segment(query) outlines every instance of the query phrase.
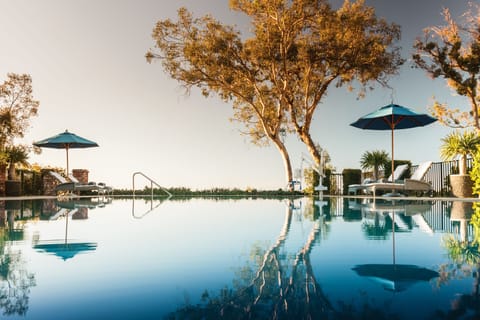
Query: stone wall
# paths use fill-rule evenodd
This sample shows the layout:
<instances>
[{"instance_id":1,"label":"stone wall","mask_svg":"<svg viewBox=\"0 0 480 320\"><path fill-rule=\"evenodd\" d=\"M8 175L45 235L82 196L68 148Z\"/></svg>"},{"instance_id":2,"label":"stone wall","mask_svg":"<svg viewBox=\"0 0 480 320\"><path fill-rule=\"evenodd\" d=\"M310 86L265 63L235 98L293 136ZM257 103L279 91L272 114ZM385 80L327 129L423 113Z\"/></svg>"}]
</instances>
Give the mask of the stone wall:
<instances>
[{"instance_id":1,"label":"stone wall","mask_svg":"<svg viewBox=\"0 0 480 320\"><path fill-rule=\"evenodd\" d=\"M85 169L73 169L72 171L72 175L81 183L86 184L90 181L88 179L89 171Z\"/></svg>"},{"instance_id":2,"label":"stone wall","mask_svg":"<svg viewBox=\"0 0 480 320\"><path fill-rule=\"evenodd\" d=\"M56 178L49 174L49 170L45 170L43 171L42 172L42 178L43 194L46 195L56 195L55 188L56 186L60 184L60 183ZM88 183L88 177L89 171L85 169L73 169L72 174L80 183L84 183L84 184Z\"/></svg>"},{"instance_id":3,"label":"stone wall","mask_svg":"<svg viewBox=\"0 0 480 320\"><path fill-rule=\"evenodd\" d=\"M42 178L43 194L45 195L52 196L56 195L55 188L60 182L54 177L48 173L51 170L46 170L42 172Z\"/></svg>"}]
</instances>

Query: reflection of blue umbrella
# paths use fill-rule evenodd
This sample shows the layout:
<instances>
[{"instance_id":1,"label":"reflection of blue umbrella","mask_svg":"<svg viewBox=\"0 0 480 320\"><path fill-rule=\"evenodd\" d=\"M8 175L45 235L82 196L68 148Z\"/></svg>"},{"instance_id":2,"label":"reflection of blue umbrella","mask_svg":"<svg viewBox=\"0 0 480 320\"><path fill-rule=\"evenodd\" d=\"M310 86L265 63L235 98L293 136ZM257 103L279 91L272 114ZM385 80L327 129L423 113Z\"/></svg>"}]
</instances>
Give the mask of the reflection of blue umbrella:
<instances>
[{"instance_id":1,"label":"reflection of blue umbrella","mask_svg":"<svg viewBox=\"0 0 480 320\"><path fill-rule=\"evenodd\" d=\"M40 147L62 149L66 149L66 163L67 174L68 176L69 170L68 150L72 148L81 148L98 147L97 143L81 137L77 135L66 130L65 132L56 135L37 142L33 143L33 145Z\"/></svg>"},{"instance_id":2,"label":"reflection of blue umbrella","mask_svg":"<svg viewBox=\"0 0 480 320\"><path fill-rule=\"evenodd\" d=\"M355 271L361 276L368 277L382 284L385 289L391 291L401 291L406 289L410 285L416 282L423 281L428 281L433 278L438 277L439 273L435 271L414 265L396 264L395 251L395 219L394 210L400 206L402 207L402 210L406 210L408 203L401 201L384 201L375 201L373 208L382 212L385 210L391 209L392 217L392 256L393 264L368 264L358 265L351 269Z\"/></svg>"},{"instance_id":3,"label":"reflection of blue umbrella","mask_svg":"<svg viewBox=\"0 0 480 320\"><path fill-rule=\"evenodd\" d=\"M394 104L390 104L380 108L379 109L360 118L350 125L361 129L378 130L391 130L391 141L392 155L391 172L394 172L394 129L405 129L428 125L438 120L426 114L419 114L405 107Z\"/></svg>"},{"instance_id":4,"label":"reflection of blue umbrella","mask_svg":"<svg viewBox=\"0 0 480 320\"><path fill-rule=\"evenodd\" d=\"M381 283L386 290L395 291L395 292L405 290L407 286L420 281L428 281L439 276L438 272L414 265L378 264L366 264L362 265L359 265L353 268L360 276L365 276L373 279Z\"/></svg>"},{"instance_id":5,"label":"reflection of blue umbrella","mask_svg":"<svg viewBox=\"0 0 480 320\"><path fill-rule=\"evenodd\" d=\"M49 254L55 255L61 259L66 260L72 258L76 255L80 253L85 253L96 250L98 244L94 242L77 242L70 240L69 241L67 237L68 231L68 219L69 213L65 214L66 223L65 226L65 238L63 239L47 240L38 242L33 246L37 251L42 252Z\"/></svg>"},{"instance_id":6,"label":"reflection of blue umbrella","mask_svg":"<svg viewBox=\"0 0 480 320\"><path fill-rule=\"evenodd\" d=\"M84 253L95 250L98 244L91 242L84 242L78 243L72 242L68 243L61 240L58 241L54 240L51 241L45 241L41 243L34 246L36 250L57 256L64 260L72 258L79 253Z\"/></svg>"}]
</instances>

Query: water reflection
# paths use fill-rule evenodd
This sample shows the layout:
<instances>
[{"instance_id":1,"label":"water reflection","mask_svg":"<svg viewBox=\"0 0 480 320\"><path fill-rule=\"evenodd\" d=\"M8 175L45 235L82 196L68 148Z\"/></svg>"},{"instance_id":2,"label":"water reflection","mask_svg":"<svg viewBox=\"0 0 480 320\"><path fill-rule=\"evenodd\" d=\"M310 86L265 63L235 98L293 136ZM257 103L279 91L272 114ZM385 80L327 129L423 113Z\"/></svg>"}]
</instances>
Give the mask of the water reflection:
<instances>
[{"instance_id":1,"label":"water reflection","mask_svg":"<svg viewBox=\"0 0 480 320\"><path fill-rule=\"evenodd\" d=\"M206 289L202 297L203 303L199 305L187 305L168 315L170 319L209 318L222 318L289 319L351 319L374 318L379 319L402 318L401 313L392 312L386 305L377 304L374 298L368 299L368 291L363 292L364 301L342 300L332 300L322 286L310 258L312 250L320 245L323 239L327 239L330 231L329 220L343 212L343 219L347 222L360 220L368 239L391 238L392 248L392 264L375 263L352 266L358 275L373 278L382 284L383 288L396 292L401 292L420 282L431 282L435 279L442 279L447 282L443 269L430 266L397 263L395 253L396 249L395 234L401 232L411 232L415 229L430 236L439 231L448 233L457 229L461 239L479 239L464 233L474 229L465 227L471 214L456 211L469 206L454 203L447 206L430 202L412 202L404 201L384 202L380 201L359 203L353 205L347 201L309 202L302 208L291 201L287 206L284 223L275 243L270 248L263 248L258 244L252 248L250 256L253 263L243 267L238 271L232 287L225 287L217 296ZM474 317L479 316L478 283L478 240L474 249L475 255L476 271L471 273L474 277L474 289L472 294L458 296L450 312L438 310L433 305L427 312L431 318L441 318L456 319L454 313L460 311L463 316L468 309ZM282 251L288 241L292 227L292 219L297 216L312 222L309 236L301 248L294 254ZM450 255L452 265L459 262ZM450 216L444 209L451 208L452 212Z\"/></svg>"},{"instance_id":2,"label":"water reflection","mask_svg":"<svg viewBox=\"0 0 480 320\"><path fill-rule=\"evenodd\" d=\"M327 202L309 202L303 210L301 204L291 201L287 201L284 224L274 244L266 249L257 244L252 248L250 256L253 261L253 267L249 264L238 270L234 289L225 288L218 296L211 295L207 289L202 297L204 302L203 306L186 306L169 315L170 319L204 318L208 319L222 317L228 319L250 318L254 319L275 318L290 318L294 316L304 318L325 318L332 309L331 303L322 290L313 271L310 259L310 254L314 246L321 241L321 235L328 231L323 210ZM285 252L285 248L294 218L299 219L305 218L313 222L307 240L295 254ZM299 211L304 213L299 215Z\"/></svg>"},{"instance_id":3,"label":"water reflection","mask_svg":"<svg viewBox=\"0 0 480 320\"><path fill-rule=\"evenodd\" d=\"M379 283L387 290L396 292L403 291L413 284L420 281L428 281L439 276L438 272L416 265L398 264L396 260L395 234L396 230L412 230L412 225L403 219L411 216L413 221L422 228L427 228L427 233L434 233L424 219L423 214L432 208L432 203L421 203L417 202L413 203L407 201L397 200L386 200L376 199L363 204L362 208L366 217L375 217L363 224L366 228L368 236L376 238L381 234L383 239L388 230L391 230L392 240L392 264L368 264L358 265L352 269L360 275L370 278ZM380 224L380 217L390 217L390 227L389 229L385 218ZM373 219L373 227L367 222Z\"/></svg>"},{"instance_id":4,"label":"water reflection","mask_svg":"<svg viewBox=\"0 0 480 320\"><path fill-rule=\"evenodd\" d=\"M74 257L79 254L85 254L96 250L97 246L97 242L88 242L73 240L68 238L68 229L69 219L88 219L88 210L96 208L98 206L102 207L111 202L111 199L104 200L104 198L91 198L79 198L81 199L55 200L56 208L56 212L50 215L49 220L56 220L60 218L65 218L65 233L63 239L44 239L40 240L39 237L36 237L33 244L33 248L38 251L53 255L65 261Z\"/></svg>"},{"instance_id":5,"label":"water reflection","mask_svg":"<svg viewBox=\"0 0 480 320\"><path fill-rule=\"evenodd\" d=\"M28 271L26 262L22 254L22 251L14 247L14 241L18 241L23 240L23 223L15 224L15 217L22 216L22 203L19 201L0 201L0 221L1 225L0 232L0 307L5 315L25 315L28 309L30 288L36 285L35 275Z\"/></svg>"},{"instance_id":6,"label":"water reflection","mask_svg":"<svg viewBox=\"0 0 480 320\"><path fill-rule=\"evenodd\" d=\"M386 240L391 233L396 232L411 232L414 227L418 227L422 231L429 234L433 234L434 230L426 220L426 214L432 211L433 203L429 201L425 202L401 200L365 199L358 201L355 199L348 203L350 210L359 212L362 218L362 227L368 239Z\"/></svg>"},{"instance_id":7,"label":"water reflection","mask_svg":"<svg viewBox=\"0 0 480 320\"><path fill-rule=\"evenodd\" d=\"M438 283L441 287L455 280L473 278L472 289L471 293L461 293L457 294L451 305L451 310L448 312L438 312L443 318L454 319L460 318L466 316L477 319L480 317L480 237L479 233L480 227L480 203L473 204L468 202L454 201L451 205L450 217L454 226L453 231L445 236L444 241L444 246L447 252L449 258L448 262L439 266L441 277Z\"/></svg>"},{"instance_id":8,"label":"water reflection","mask_svg":"<svg viewBox=\"0 0 480 320\"><path fill-rule=\"evenodd\" d=\"M408 319L412 318L441 319L474 318L480 315L478 290L479 250L478 229L480 217L470 203L433 201L425 202L352 202L344 197L322 201L302 200L250 201L240 200L219 206L210 202L199 211L204 202L169 203L166 215L164 209L150 212L147 219L136 220L131 214L129 201L120 201L98 215L92 211L104 204L89 200L62 202L51 200L35 204L29 202L4 204L0 208L1 220L0 233L0 309L15 315L27 313L29 295L32 299L29 315L33 318L54 318L59 308L58 299L46 300L50 292L61 293L64 314L81 304L96 314L111 312L115 318L230 319ZM53 252L36 253L24 239L37 236L38 243L53 238L51 231L57 232L59 244L68 243L74 232L87 229L91 237L82 242L95 244L93 248L73 248L70 258ZM227 232L224 238L215 236L226 226L231 227L233 220L242 238ZM129 255L130 264L125 262L125 251L146 247L149 254ZM90 293L87 279L102 279L101 289ZM64 283L56 284L58 275L51 272L56 263L62 266ZM151 208L151 203L136 200L138 212ZM203 216L198 212L209 213L218 209L204 225L198 225ZM114 220L116 229L107 233L101 224ZM22 246L35 265L28 265L18 248ZM41 283L29 294L36 281L32 269ZM210 247L218 239L224 239L218 248ZM71 223L76 219L89 219L88 223ZM382 285L365 278L372 277L382 281ZM258 221L267 222L253 232ZM87 262L96 268L85 268L83 262ZM88 241L99 241L102 250L96 250L97 243ZM143 235L132 241L128 240L139 233ZM88 253L88 259L82 260L81 253ZM202 266L185 269L186 264ZM81 270L71 278L71 270ZM90 318L80 313L77 318ZM105 219L104 212L114 219ZM2 291L13 287L15 292ZM29 220L43 220L30 224ZM233 208L238 203L241 209Z\"/></svg>"}]
</instances>

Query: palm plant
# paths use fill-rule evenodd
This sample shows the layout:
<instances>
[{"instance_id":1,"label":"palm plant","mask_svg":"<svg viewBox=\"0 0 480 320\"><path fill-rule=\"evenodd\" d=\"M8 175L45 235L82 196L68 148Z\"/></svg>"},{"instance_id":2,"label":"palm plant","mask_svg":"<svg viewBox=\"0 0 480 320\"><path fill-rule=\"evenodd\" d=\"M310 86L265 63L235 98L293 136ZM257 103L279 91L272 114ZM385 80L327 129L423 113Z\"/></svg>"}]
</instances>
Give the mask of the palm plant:
<instances>
[{"instance_id":1,"label":"palm plant","mask_svg":"<svg viewBox=\"0 0 480 320\"><path fill-rule=\"evenodd\" d=\"M6 146L4 154L5 159L8 164L8 180L16 180L16 165L19 164L26 166L30 164L27 162L29 150L27 146L21 145L16 146L12 145L13 146Z\"/></svg>"},{"instance_id":2,"label":"palm plant","mask_svg":"<svg viewBox=\"0 0 480 320\"><path fill-rule=\"evenodd\" d=\"M464 131L463 133L457 130L449 134L444 138L442 140L443 144L441 145L440 152L441 156L443 160L454 160L459 158L459 175L466 175L467 171L467 160L468 156L472 156L476 152L478 144L480 146L480 136L474 131Z\"/></svg>"},{"instance_id":3,"label":"palm plant","mask_svg":"<svg viewBox=\"0 0 480 320\"><path fill-rule=\"evenodd\" d=\"M384 168L388 165L390 161L389 156L387 152L383 150L375 150L373 151L366 151L362 156L360 162L361 168L364 170L373 169L374 179L377 180L378 178L380 168Z\"/></svg>"}]
</instances>

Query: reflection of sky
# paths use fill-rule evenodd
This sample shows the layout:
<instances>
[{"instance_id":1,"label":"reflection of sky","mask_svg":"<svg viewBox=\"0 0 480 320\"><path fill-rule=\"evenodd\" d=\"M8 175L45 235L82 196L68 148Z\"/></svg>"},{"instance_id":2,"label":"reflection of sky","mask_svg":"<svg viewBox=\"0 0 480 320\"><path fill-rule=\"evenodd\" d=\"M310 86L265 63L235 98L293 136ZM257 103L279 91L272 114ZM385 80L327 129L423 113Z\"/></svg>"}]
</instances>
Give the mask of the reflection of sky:
<instances>
[{"instance_id":1,"label":"reflection of sky","mask_svg":"<svg viewBox=\"0 0 480 320\"><path fill-rule=\"evenodd\" d=\"M277 241L285 221L286 202L277 200L235 201L192 200L187 202L167 201L141 219L133 219L131 201L115 201L104 208L90 209L86 220L68 220L68 239L98 243L97 249L65 261L54 256L34 251L30 241L34 234L41 240L58 239L65 235L65 220L29 222L26 230L27 240L16 244L21 248L28 264L27 270L35 274L36 286L31 288L28 316L34 319L53 317L73 319L98 318L116 315L123 319L134 318L143 319L156 318L188 303L197 304L205 289L214 297L226 286L231 287L239 269L251 263L250 254L255 244L267 249ZM361 303L365 298L380 307L387 301L392 310L402 310L412 317L429 314L431 304L448 311L456 293L471 293L472 278L452 281L446 286L436 290L434 282L419 282L401 292L393 293L385 291L381 286L367 278L359 276L351 269L358 264L380 263L385 264L392 263L392 236L390 232L385 240L372 240L367 238L361 227L362 221L345 222L341 216L331 218L328 228L321 228L319 240L314 246L310 256L315 276L323 291L334 306L340 301ZM427 234L414 226L411 232L396 233L396 262L400 264L414 264L434 270L442 263L447 262L446 251L441 245L442 233ZM293 257L305 244L315 223L302 214L309 201L303 201L301 210L294 210L289 235L280 253ZM138 213L146 212L151 205L138 201L135 207ZM406 304L411 311L405 311Z\"/></svg>"}]
</instances>

